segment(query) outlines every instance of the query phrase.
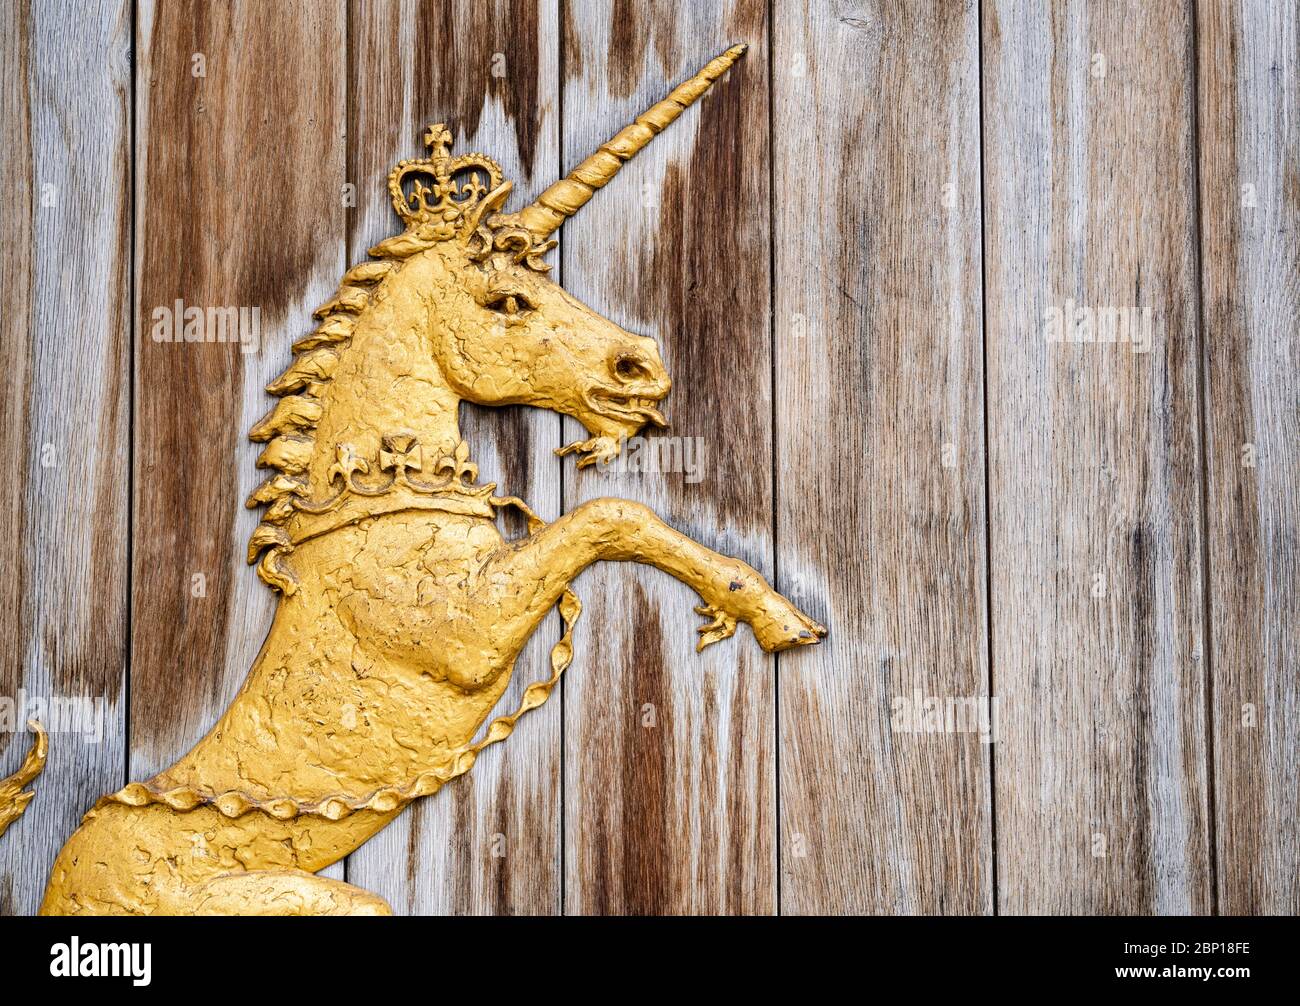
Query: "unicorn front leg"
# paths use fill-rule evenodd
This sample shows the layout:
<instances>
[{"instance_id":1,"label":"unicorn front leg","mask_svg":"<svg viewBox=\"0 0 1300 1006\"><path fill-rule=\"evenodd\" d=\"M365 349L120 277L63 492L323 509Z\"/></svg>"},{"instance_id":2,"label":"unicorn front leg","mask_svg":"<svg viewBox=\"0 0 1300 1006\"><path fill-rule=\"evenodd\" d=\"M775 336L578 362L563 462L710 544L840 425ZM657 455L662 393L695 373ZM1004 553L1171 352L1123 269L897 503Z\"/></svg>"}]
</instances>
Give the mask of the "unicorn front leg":
<instances>
[{"instance_id":1,"label":"unicorn front leg","mask_svg":"<svg viewBox=\"0 0 1300 1006\"><path fill-rule=\"evenodd\" d=\"M699 649L732 635L739 620L750 624L762 649L771 652L818 642L828 631L776 592L757 571L742 561L716 553L668 526L649 507L629 501L609 498L593 500L519 541L506 546L486 563L473 597L494 608L496 630L505 636L497 641L505 652L516 653L563 591L582 570L596 561L633 561L653 565L693 588L705 602L695 610L710 619L700 630Z\"/></svg>"}]
</instances>

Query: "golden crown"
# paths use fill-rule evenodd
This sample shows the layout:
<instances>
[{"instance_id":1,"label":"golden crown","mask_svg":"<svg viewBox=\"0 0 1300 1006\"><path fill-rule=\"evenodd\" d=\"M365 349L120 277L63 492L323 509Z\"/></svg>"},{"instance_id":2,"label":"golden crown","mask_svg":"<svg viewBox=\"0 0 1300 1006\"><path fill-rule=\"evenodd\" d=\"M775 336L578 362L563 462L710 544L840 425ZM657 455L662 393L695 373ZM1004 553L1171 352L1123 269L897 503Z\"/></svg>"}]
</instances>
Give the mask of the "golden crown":
<instances>
[{"instance_id":1,"label":"golden crown","mask_svg":"<svg viewBox=\"0 0 1300 1006\"><path fill-rule=\"evenodd\" d=\"M448 154L453 135L443 123L428 126L423 139L431 154L427 158L401 160L388 176L388 186L394 208L409 229L431 229L429 236L441 239L449 238L490 193L498 189L504 182L503 171L497 162L482 153L471 153L453 157Z\"/></svg>"}]
</instances>

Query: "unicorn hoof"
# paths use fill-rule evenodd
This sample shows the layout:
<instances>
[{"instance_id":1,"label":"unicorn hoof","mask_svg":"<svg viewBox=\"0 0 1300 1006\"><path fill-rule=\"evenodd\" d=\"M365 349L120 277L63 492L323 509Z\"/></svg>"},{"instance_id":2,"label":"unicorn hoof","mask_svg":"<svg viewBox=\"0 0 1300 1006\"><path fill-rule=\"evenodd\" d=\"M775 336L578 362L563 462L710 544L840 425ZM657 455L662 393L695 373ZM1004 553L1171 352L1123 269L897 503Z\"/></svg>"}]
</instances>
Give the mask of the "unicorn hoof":
<instances>
[{"instance_id":1,"label":"unicorn hoof","mask_svg":"<svg viewBox=\"0 0 1300 1006\"><path fill-rule=\"evenodd\" d=\"M826 627L800 611L783 598L779 598L785 610L768 614L752 623L755 637L765 652L778 652L800 646L816 645L828 634Z\"/></svg>"}]
</instances>

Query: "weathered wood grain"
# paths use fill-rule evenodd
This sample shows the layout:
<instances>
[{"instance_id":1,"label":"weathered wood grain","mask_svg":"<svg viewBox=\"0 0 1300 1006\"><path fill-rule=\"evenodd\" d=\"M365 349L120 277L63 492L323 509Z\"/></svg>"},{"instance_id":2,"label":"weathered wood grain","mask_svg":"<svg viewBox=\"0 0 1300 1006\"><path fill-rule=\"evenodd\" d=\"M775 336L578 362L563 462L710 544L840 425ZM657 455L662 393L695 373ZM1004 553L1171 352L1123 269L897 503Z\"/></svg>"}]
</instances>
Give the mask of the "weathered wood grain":
<instances>
[{"instance_id":1,"label":"weathered wood grain","mask_svg":"<svg viewBox=\"0 0 1300 1006\"><path fill-rule=\"evenodd\" d=\"M1223 914L1296 914L1300 909L1300 687L1296 661L1300 642L1300 311L1300 8L1292 3L1216 2L1197 5L1202 289L1206 355L1206 418L1208 549L1211 601L1218 907Z\"/></svg>"},{"instance_id":2,"label":"weathered wood grain","mask_svg":"<svg viewBox=\"0 0 1300 1006\"><path fill-rule=\"evenodd\" d=\"M973 717L960 732L909 732L902 704L987 697L983 413L981 340L978 16L975 4L859 5L850 12L821 5L777 4L774 67L776 469L779 589L831 629L819 649L780 658L781 910L786 913L978 913L992 910L988 744Z\"/></svg>"},{"instance_id":3,"label":"weathered wood grain","mask_svg":"<svg viewBox=\"0 0 1300 1006\"><path fill-rule=\"evenodd\" d=\"M386 189L386 175L400 158L426 155L420 139L427 124L445 121L455 137L453 152L483 151L500 163L514 186L511 208L523 206L558 176L558 8L554 0L497 3L377 2L366 0L351 4L349 56L348 181L356 186L357 207L348 211L349 262L363 261L367 249L400 229ZM561 704L558 693L546 707L529 715L506 743L489 749L469 774L429 800L419 802L348 860L348 880L385 897L399 913L549 914L560 910ZM530 408L484 409L464 405L461 426L485 481L497 481L500 495L518 495L549 520L559 514L560 464L552 452L560 440L558 416ZM525 686L549 675L549 651L559 629L548 621L517 661L513 682L500 703L501 711L516 709Z\"/></svg>"},{"instance_id":4,"label":"weathered wood grain","mask_svg":"<svg viewBox=\"0 0 1300 1006\"><path fill-rule=\"evenodd\" d=\"M628 330L655 337L675 386L664 407L673 428L648 438L702 438L702 479L688 483L685 472L637 475L565 468L565 509L595 496L622 496L646 502L674 526L712 548L739 556L771 577L771 370L769 329L768 94L765 4L753 2L665 6L579 2L564 4L564 163L569 169L675 85L734 42L749 42L749 52L714 89L639 154L560 232L567 289ZM774 661L761 653L748 629L696 656L697 599L686 587L647 567L607 564L591 568L575 585L585 609L575 637L576 658L565 687L565 911L572 913L770 913L776 910L775 858ZM586 439L579 425L566 421L566 441Z\"/></svg>"},{"instance_id":5,"label":"weathered wood grain","mask_svg":"<svg viewBox=\"0 0 1300 1006\"><path fill-rule=\"evenodd\" d=\"M0 160L0 224L6 239L0 274L6 304L0 324L0 569L0 700L5 703L0 738L0 777L12 771L28 750L23 700L47 703L43 711L27 707L51 732L49 761L24 818L0 840L0 914L29 914L38 906L53 858L82 815L102 792L121 786L124 765L130 343L130 3L109 0L84 4L18 2L0 5L0 122L7 146ZM50 700L75 699L86 703L84 720L62 716Z\"/></svg>"},{"instance_id":6,"label":"weathered wood grain","mask_svg":"<svg viewBox=\"0 0 1300 1006\"><path fill-rule=\"evenodd\" d=\"M234 696L267 633L276 598L243 562L247 538L258 518L243 502L262 477L246 432L268 409L264 386L290 359L290 344L309 330L311 311L331 296L346 266L343 206L346 12L341 2L210 3L187 1L139 4L136 169L137 314L131 697L131 776L140 779L164 768L203 735ZM179 300L186 306L258 308L261 340L252 353L231 342L161 342L154 339L154 312Z\"/></svg>"},{"instance_id":7,"label":"weathered wood grain","mask_svg":"<svg viewBox=\"0 0 1300 1006\"><path fill-rule=\"evenodd\" d=\"M1149 5L986 3L983 14L988 419L993 686L1001 704L995 752L999 910L1009 913L1200 913L1212 910L1207 790L1205 633L1201 575L1201 460L1198 443L1198 345L1191 26L1187 4L1169 0ZM1098 329L1079 341L1054 341L1052 308L1136 312L1137 327L1113 329L1117 341L1102 341ZM1150 348L1141 325L1143 310L1151 313Z\"/></svg>"}]
</instances>

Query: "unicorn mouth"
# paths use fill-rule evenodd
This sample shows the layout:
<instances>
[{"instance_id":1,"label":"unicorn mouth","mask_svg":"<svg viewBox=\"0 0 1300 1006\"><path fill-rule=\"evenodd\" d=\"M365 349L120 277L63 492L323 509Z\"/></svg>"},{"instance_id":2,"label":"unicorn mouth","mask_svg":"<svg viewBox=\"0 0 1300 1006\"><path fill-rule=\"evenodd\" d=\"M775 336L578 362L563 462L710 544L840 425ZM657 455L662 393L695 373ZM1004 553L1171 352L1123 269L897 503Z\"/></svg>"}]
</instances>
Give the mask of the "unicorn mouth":
<instances>
[{"instance_id":1,"label":"unicorn mouth","mask_svg":"<svg viewBox=\"0 0 1300 1006\"><path fill-rule=\"evenodd\" d=\"M589 404L593 412L621 423L633 424L638 428L649 422L661 428L667 428L668 424L664 416L656 407L661 398L640 397L625 395L596 389L589 397Z\"/></svg>"},{"instance_id":2,"label":"unicorn mouth","mask_svg":"<svg viewBox=\"0 0 1300 1006\"><path fill-rule=\"evenodd\" d=\"M561 457L576 453L578 468L584 468L597 463L612 461L620 453L624 440L635 435L648 422L660 427L667 427L667 420L656 407L664 396L651 397L626 395L608 389L594 389L586 395L587 417L578 417L593 435L591 439L570 444L554 452Z\"/></svg>"}]
</instances>

